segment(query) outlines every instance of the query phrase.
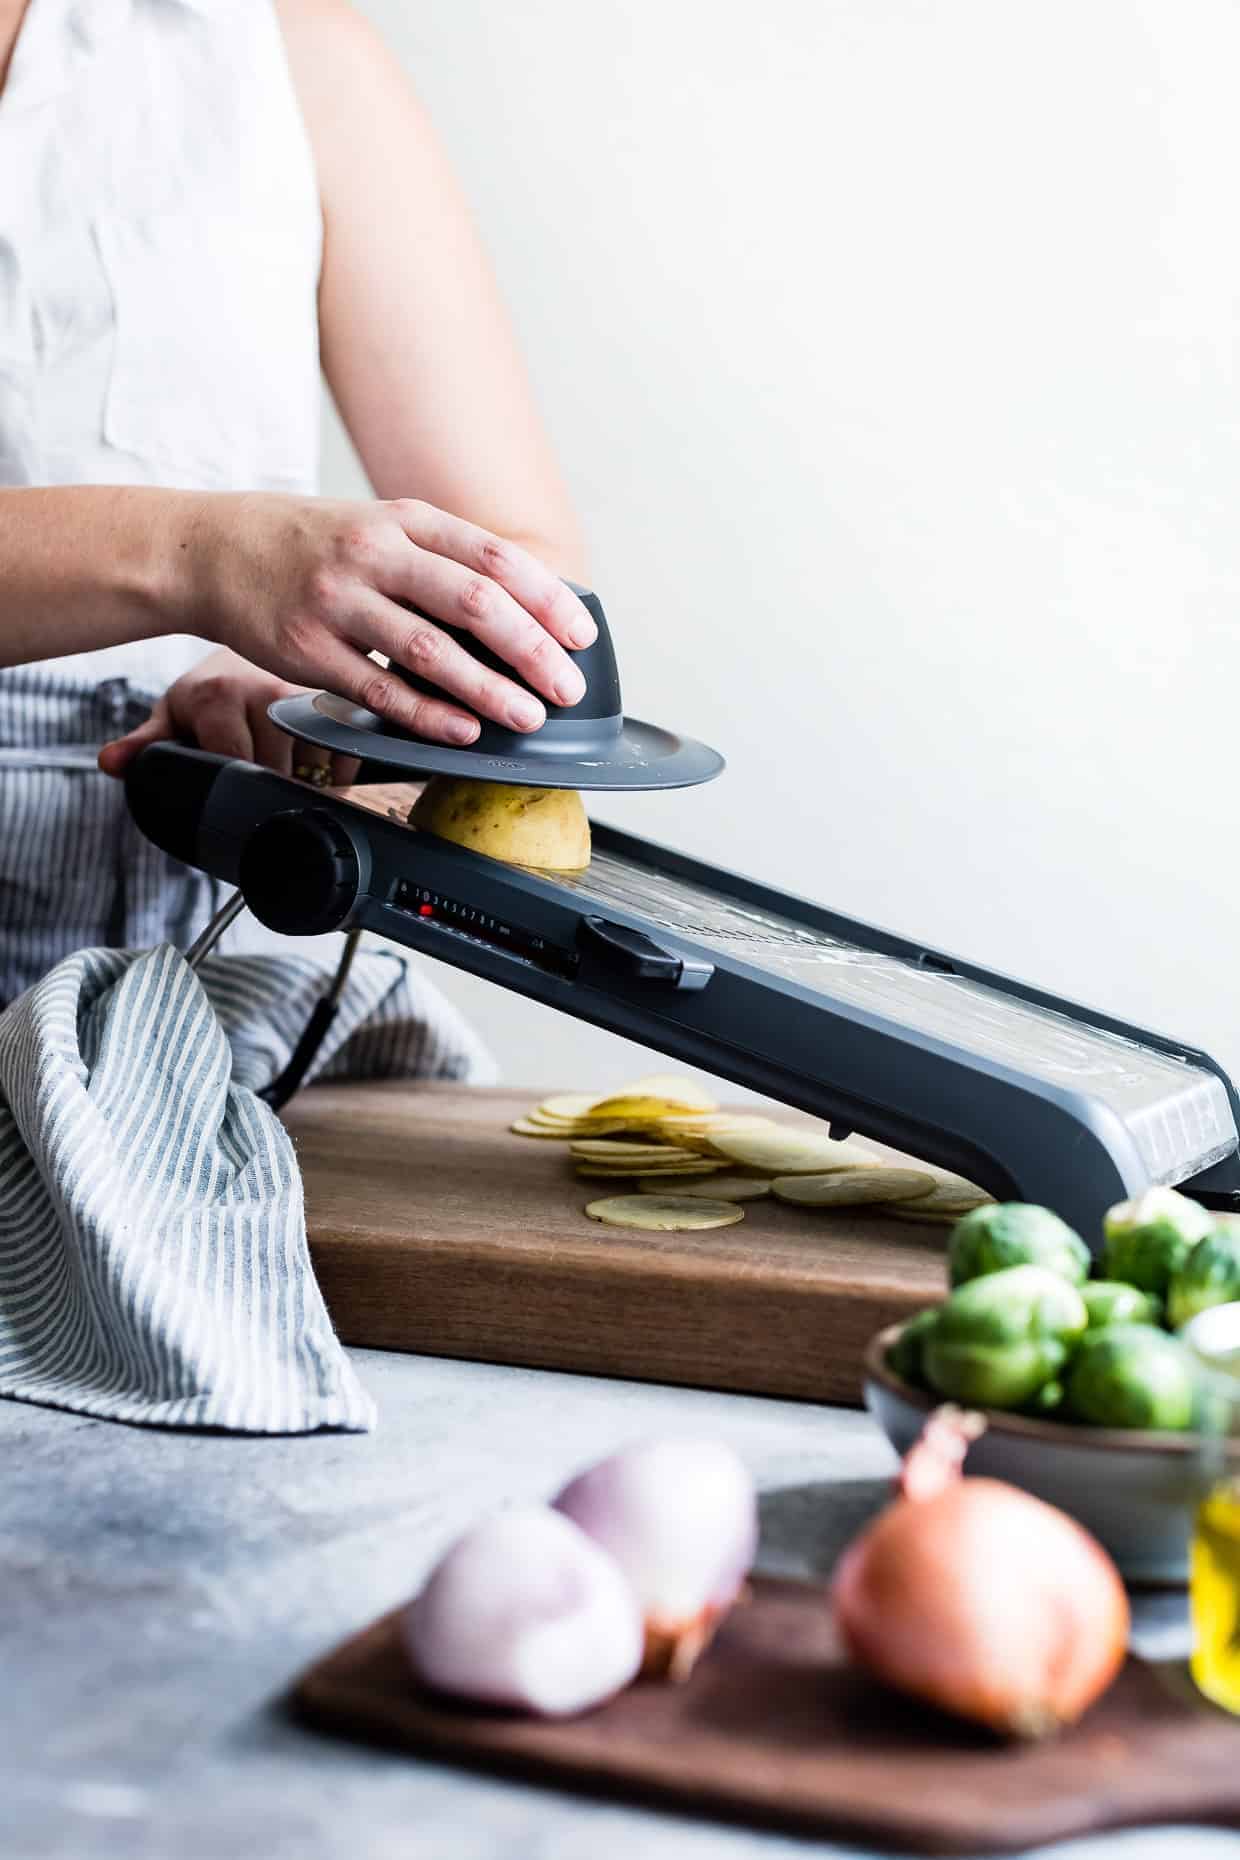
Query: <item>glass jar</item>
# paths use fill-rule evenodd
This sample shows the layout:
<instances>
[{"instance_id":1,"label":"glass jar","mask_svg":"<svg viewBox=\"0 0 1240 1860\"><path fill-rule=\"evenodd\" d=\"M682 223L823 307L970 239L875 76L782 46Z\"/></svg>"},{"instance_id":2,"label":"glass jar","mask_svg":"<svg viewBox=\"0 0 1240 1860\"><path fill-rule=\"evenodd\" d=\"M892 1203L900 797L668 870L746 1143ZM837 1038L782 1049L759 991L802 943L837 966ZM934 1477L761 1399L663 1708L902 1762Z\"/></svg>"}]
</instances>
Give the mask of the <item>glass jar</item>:
<instances>
[{"instance_id":1,"label":"glass jar","mask_svg":"<svg viewBox=\"0 0 1240 1860\"><path fill-rule=\"evenodd\" d=\"M1212 1307L1191 1320L1179 1334L1200 1365L1202 1380L1199 1427L1195 1457L1197 1499L1191 1545L1189 1587L1192 1640L1191 1668L1198 1690L1229 1712L1240 1714L1240 1306L1239 1302Z\"/></svg>"}]
</instances>

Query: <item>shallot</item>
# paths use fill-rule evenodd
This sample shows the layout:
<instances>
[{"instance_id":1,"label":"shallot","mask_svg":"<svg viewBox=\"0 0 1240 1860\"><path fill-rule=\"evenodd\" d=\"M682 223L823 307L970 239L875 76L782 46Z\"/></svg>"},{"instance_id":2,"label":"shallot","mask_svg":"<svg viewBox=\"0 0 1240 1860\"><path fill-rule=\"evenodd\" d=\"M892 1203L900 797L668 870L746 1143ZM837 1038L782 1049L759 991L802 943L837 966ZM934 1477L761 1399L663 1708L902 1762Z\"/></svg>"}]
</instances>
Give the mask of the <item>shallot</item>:
<instances>
[{"instance_id":1,"label":"shallot","mask_svg":"<svg viewBox=\"0 0 1240 1860\"><path fill-rule=\"evenodd\" d=\"M479 1702L519 1708L545 1716L571 1715L604 1701L636 1677L643 1655L643 1623L635 1597L616 1563L567 1517L543 1505L510 1508L474 1527L446 1553L402 1618L402 1636L414 1669L432 1687Z\"/></svg>"},{"instance_id":2,"label":"shallot","mask_svg":"<svg viewBox=\"0 0 1240 1860\"><path fill-rule=\"evenodd\" d=\"M718 1441L671 1437L640 1442L621 1450L574 1478L554 1500L556 1509L572 1520L615 1560L634 1592L645 1620L645 1651L642 1669L646 1675L684 1679L743 1589L755 1553L758 1529L753 1481L737 1454Z\"/></svg>"},{"instance_id":3,"label":"shallot","mask_svg":"<svg viewBox=\"0 0 1240 1860\"><path fill-rule=\"evenodd\" d=\"M898 1689L1007 1734L1038 1737L1077 1720L1114 1679L1125 1657L1130 1620L1127 1596L1115 1566L1100 1545L1078 1524L1050 1505L996 1479L961 1475L964 1452L980 1418L944 1408L934 1415L905 1460L900 1495L850 1546L837 1567L831 1597L842 1641L859 1665Z\"/></svg>"}]
</instances>

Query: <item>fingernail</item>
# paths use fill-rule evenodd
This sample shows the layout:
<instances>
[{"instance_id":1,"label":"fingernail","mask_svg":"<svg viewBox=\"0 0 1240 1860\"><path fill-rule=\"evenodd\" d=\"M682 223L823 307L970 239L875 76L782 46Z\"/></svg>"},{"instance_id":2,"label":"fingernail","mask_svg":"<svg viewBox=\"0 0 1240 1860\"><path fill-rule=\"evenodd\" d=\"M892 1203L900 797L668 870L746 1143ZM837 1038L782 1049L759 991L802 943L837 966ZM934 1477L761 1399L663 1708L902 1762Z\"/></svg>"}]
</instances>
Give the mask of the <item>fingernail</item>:
<instances>
[{"instance_id":1,"label":"fingernail","mask_svg":"<svg viewBox=\"0 0 1240 1860\"><path fill-rule=\"evenodd\" d=\"M522 696L514 699L511 703L509 712L510 720L517 729L532 729L540 727L545 720L545 711L537 701L528 697Z\"/></svg>"},{"instance_id":2,"label":"fingernail","mask_svg":"<svg viewBox=\"0 0 1240 1860\"><path fill-rule=\"evenodd\" d=\"M575 621L569 630L569 642L575 648L584 648L594 643L597 636L597 626L587 618L583 618L579 621Z\"/></svg>"},{"instance_id":3,"label":"fingernail","mask_svg":"<svg viewBox=\"0 0 1240 1860\"><path fill-rule=\"evenodd\" d=\"M585 693L585 681L581 674L576 672L571 674L565 674L556 681L555 694L559 703L564 706L571 706L579 702Z\"/></svg>"},{"instance_id":4,"label":"fingernail","mask_svg":"<svg viewBox=\"0 0 1240 1860\"><path fill-rule=\"evenodd\" d=\"M462 717L458 718L449 718L445 726L445 732L449 741L463 745L475 741L479 734L480 726L476 721Z\"/></svg>"}]
</instances>

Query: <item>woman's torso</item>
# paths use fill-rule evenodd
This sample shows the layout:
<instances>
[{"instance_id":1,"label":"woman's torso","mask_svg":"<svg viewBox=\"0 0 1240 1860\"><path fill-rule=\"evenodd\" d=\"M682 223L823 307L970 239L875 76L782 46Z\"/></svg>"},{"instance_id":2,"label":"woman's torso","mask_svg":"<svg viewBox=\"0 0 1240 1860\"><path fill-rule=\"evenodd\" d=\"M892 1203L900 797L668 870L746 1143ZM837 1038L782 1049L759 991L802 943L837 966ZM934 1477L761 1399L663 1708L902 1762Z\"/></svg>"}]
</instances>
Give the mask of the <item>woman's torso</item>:
<instances>
[{"instance_id":1,"label":"woman's torso","mask_svg":"<svg viewBox=\"0 0 1240 1860\"><path fill-rule=\"evenodd\" d=\"M316 303L321 234L316 179L272 0L31 0L0 103L0 486L111 483L226 489L313 490L317 467L318 363ZM93 945L144 947L168 938L184 947L219 902L220 886L144 841L127 813L122 786L96 770L98 745L136 725L162 690L209 649L200 639L176 637L0 669L0 1004L16 996L70 951Z\"/></svg>"},{"instance_id":2,"label":"woman's torso","mask_svg":"<svg viewBox=\"0 0 1240 1860\"><path fill-rule=\"evenodd\" d=\"M318 365L316 297L322 228L314 166L271 0L31 0L0 104L0 485L105 483L312 492L317 475ZM45 662L48 677L81 684L121 678L153 697L207 649L200 640L178 637Z\"/></svg>"}]
</instances>

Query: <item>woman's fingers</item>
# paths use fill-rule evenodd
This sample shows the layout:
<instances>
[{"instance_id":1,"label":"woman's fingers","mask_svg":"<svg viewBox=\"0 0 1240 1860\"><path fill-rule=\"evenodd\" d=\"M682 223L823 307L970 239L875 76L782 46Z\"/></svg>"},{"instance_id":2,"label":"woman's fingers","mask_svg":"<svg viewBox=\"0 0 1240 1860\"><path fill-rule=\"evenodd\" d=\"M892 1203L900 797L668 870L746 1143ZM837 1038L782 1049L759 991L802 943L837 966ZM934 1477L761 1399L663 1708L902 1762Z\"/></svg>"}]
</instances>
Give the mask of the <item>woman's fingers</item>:
<instances>
[{"instance_id":1,"label":"woman's fingers","mask_svg":"<svg viewBox=\"0 0 1240 1860\"><path fill-rule=\"evenodd\" d=\"M423 740L463 747L475 741L481 729L477 718L443 700L425 696L411 689L399 677L325 629L314 643L314 661L321 667L326 688L379 715Z\"/></svg>"},{"instance_id":2,"label":"woman's fingers","mask_svg":"<svg viewBox=\"0 0 1240 1860\"><path fill-rule=\"evenodd\" d=\"M253 746L253 759L276 772L287 775L296 772L295 764L302 759L302 750L326 762L326 757L293 739L273 723L266 711L273 695L284 695L288 687L277 687L274 693L264 690L255 692L247 709L247 720Z\"/></svg>"},{"instance_id":3,"label":"woman's fingers","mask_svg":"<svg viewBox=\"0 0 1240 1860\"><path fill-rule=\"evenodd\" d=\"M495 583L562 646L575 650L590 646L598 634L596 624L582 602L565 582L529 551L473 523L416 499L397 499L391 506L407 536L423 550L451 560L476 576ZM452 620L452 615L440 614L440 618Z\"/></svg>"},{"instance_id":4,"label":"woman's fingers","mask_svg":"<svg viewBox=\"0 0 1240 1860\"><path fill-rule=\"evenodd\" d=\"M358 758L337 755L328 750L291 736L272 721L268 713L273 698L299 694L300 687L280 683L254 693L248 707L248 719L254 747L254 759L269 769L323 787L346 787L354 781L360 768Z\"/></svg>"},{"instance_id":5,"label":"woman's fingers","mask_svg":"<svg viewBox=\"0 0 1240 1860\"><path fill-rule=\"evenodd\" d=\"M382 580L382 591L399 601L413 603L434 619L472 634L554 705L569 706L578 703L585 692L584 678L547 622L553 618L559 633L568 634L577 624L564 619L560 604L539 588L526 590L526 599L541 610L538 617L500 579L415 543L411 550L397 558ZM585 627L594 628L578 598L532 559L525 559L548 587L553 583L577 610ZM399 659L398 640L384 641L381 649ZM508 578L519 585L533 578L524 571ZM494 548L506 558L511 546L494 540ZM434 513L444 527L457 522ZM440 682L433 668L426 675Z\"/></svg>"},{"instance_id":6,"label":"woman's fingers","mask_svg":"<svg viewBox=\"0 0 1240 1860\"><path fill-rule=\"evenodd\" d=\"M388 659L465 704L471 711L518 733L536 730L546 721L547 709L535 695L483 664L438 625L387 601L373 608L364 618L365 644L382 652ZM543 634L552 650L561 650Z\"/></svg>"},{"instance_id":7,"label":"woman's fingers","mask_svg":"<svg viewBox=\"0 0 1240 1860\"><path fill-rule=\"evenodd\" d=\"M584 679L562 648L504 590L439 557L411 549L406 572L385 581L385 594L395 597L367 609L364 628L365 643L426 680L449 691L492 720L519 731L539 728L546 718L546 709L536 696L479 661L435 622L470 632L554 705L573 704L584 694ZM432 618L408 612L401 602L414 602Z\"/></svg>"},{"instance_id":8,"label":"woman's fingers","mask_svg":"<svg viewBox=\"0 0 1240 1860\"><path fill-rule=\"evenodd\" d=\"M330 786L344 788L352 786L356 781L362 765L358 758L333 754L331 758Z\"/></svg>"},{"instance_id":9,"label":"woman's fingers","mask_svg":"<svg viewBox=\"0 0 1240 1860\"><path fill-rule=\"evenodd\" d=\"M99 752L98 765L102 772L113 777L121 777L140 750L155 742L169 740L174 734L166 700L161 699L155 705L149 718L129 733L105 745Z\"/></svg>"},{"instance_id":10,"label":"woman's fingers","mask_svg":"<svg viewBox=\"0 0 1240 1860\"><path fill-rule=\"evenodd\" d=\"M538 729L546 721L547 709L536 696L484 664L439 625L385 598L375 597L354 615L349 631L361 646L380 651L387 659L419 676L424 682L457 699L473 713L514 731L525 733ZM543 633L541 637L557 655L562 650Z\"/></svg>"},{"instance_id":11,"label":"woman's fingers","mask_svg":"<svg viewBox=\"0 0 1240 1860\"><path fill-rule=\"evenodd\" d=\"M256 760L254 739L243 696L240 691L216 690L204 685L193 706L183 719L199 749L227 757L250 761Z\"/></svg>"}]
</instances>

